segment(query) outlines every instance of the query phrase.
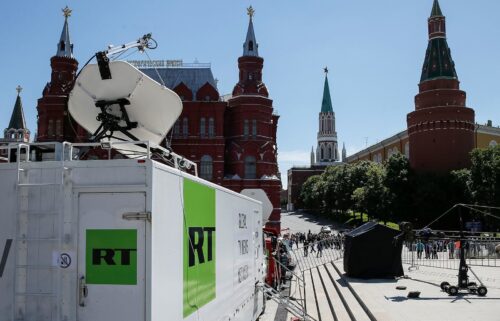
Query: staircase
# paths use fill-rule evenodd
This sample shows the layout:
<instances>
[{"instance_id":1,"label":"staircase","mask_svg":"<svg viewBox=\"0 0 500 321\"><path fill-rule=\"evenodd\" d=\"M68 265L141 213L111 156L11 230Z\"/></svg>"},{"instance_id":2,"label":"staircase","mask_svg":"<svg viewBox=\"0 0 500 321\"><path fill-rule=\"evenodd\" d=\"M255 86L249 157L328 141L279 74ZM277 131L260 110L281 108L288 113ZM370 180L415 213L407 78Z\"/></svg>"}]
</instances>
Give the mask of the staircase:
<instances>
[{"instance_id":1,"label":"staircase","mask_svg":"<svg viewBox=\"0 0 500 321\"><path fill-rule=\"evenodd\" d=\"M14 296L14 306L12 320L21 321L61 321L61 271L59 259L62 247L63 211L62 195L63 191L63 171L56 161L54 168L41 170L30 165L29 157L30 153L29 145L19 144L17 152L17 168L18 172L17 189L17 216L14 253L15 257Z\"/></svg>"}]
</instances>

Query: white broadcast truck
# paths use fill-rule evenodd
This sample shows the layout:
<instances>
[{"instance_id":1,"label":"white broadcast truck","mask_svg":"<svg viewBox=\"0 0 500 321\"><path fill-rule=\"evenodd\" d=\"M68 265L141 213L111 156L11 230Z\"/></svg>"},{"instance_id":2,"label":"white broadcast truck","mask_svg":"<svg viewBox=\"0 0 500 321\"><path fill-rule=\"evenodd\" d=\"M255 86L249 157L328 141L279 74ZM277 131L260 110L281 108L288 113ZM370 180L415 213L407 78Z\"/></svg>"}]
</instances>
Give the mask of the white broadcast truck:
<instances>
[{"instance_id":1,"label":"white broadcast truck","mask_svg":"<svg viewBox=\"0 0 500 321\"><path fill-rule=\"evenodd\" d=\"M87 65L81 72L69 97L69 110L74 119L94 136L94 143L52 143L12 144L0 150L0 321L255 321L264 310L264 298L261 289L266 270L264 257L262 203L196 177L196 164L158 146L181 112L182 103L176 94L155 82L127 63L106 59L111 53L107 51L96 54L98 64ZM144 49L150 40L149 34L130 45Z\"/></svg>"}]
</instances>

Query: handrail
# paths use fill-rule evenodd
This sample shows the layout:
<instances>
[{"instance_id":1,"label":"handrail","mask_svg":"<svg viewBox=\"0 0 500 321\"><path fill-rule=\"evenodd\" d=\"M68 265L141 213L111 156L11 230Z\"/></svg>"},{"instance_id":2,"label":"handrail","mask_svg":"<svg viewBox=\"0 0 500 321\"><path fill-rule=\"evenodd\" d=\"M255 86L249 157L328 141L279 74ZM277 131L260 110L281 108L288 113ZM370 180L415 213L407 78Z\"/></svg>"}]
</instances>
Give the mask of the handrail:
<instances>
[{"instance_id":1,"label":"handrail","mask_svg":"<svg viewBox=\"0 0 500 321\"><path fill-rule=\"evenodd\" d=\"M147 141L120 141L77 143L71 143L66 141L61 143L57 142L20 143L11 143L6 146L0 146L0 150L7 150L7 158L1 159L10 162L12 150L17 148L17 154L21 155L21 150L26 149L26 161L30 162L30 146L34 147L43 146L55 146L48 149L51 152L55 153L54 159L60 159L64 163L67 161L82 160L80 159L73 159L74 148L83 147L99 147L108 151L107 158L110 161L112 154L111 150L114 149L120 152L120 146L129 145L136 145L145 149L143 150L132 149L126 150L122 149L121 152L129 156L134 156L141 158L160 160L160 162L166 163L179 170L193 171L195 176L198 176L198 167L196 163L170 150ZM21 161L20 157L17 157L17 163Z\"/></svg>"}]
</instances>

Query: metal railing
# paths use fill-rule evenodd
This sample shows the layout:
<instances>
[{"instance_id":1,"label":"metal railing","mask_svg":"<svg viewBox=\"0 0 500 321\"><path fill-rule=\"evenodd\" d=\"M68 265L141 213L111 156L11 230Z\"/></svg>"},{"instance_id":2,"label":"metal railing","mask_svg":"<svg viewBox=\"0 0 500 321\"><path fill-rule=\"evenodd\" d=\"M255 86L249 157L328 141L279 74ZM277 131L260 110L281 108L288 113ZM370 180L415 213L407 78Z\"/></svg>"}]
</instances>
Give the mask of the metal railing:
<instances>
[{"instance_id":1,"label":"metal railing","mask_svg":"<svg viewBox=\"0 0 500 321\"><path fill-rule=\"evenodd\" d=\"M109 160L118 158L141 159L151 159L168 165L180 170L191 171L198 177L198 171L197 164L177 154L170 150L146 141L131 141L117 142L112 141L108 142L78 143L63 142L25 143L11 143L4 146L0 146L0 153L8 155L3 160L7 162L12 162L12 155L16 152L16 162L55 161L60 161L64 162L82 160Z\"/></svg>"},{"instance_id":2,"label":"metal railing","mask_svg":"<svg viewBox=\"0 0 500 321\"><path fill-rule=\"evenodd\" d=\"M412 242L404 242L402 253L402 262L410 265L410 269L413 267L424 266L448 269L458 269L460 261L460 238L456 236L448 236L444 237L433 237L417 239ZM464 252L466 263L470 266L479 266L500 267L500 254L496 252L496 246L500 244L500 239L492 237L476 237L466 236L464 239Z\"/></svg>"},{"instance_id":3,"label":"metal railing","mask_svg":"<svg viewBox=\"0 0 500 321\"><path fill-rule=\"evenodd\" d=\"M307 314L305 304L305 291L306 283L304 278L290 269L273 256L270 256L269 264L274 264L275 270L281 272L275 274L276 280L276 289L263 282L259 285L266 297L273 300L287 309L290 313L304 321L316 321L313 317ZM284 294L281 290L285 285L288 280L290 293Z\"/></svg>"}]
</instances>

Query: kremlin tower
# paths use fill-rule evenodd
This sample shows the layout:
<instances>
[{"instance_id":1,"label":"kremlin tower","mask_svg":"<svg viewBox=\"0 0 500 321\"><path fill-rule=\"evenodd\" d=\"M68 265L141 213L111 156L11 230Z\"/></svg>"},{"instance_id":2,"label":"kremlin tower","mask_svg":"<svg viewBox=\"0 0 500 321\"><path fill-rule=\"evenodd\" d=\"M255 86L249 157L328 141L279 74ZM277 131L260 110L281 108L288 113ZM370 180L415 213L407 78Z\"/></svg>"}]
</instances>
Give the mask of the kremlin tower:
<instances>
[{"instance_id":1,"label":"kremlin tower","mask_svg":"<svg viewBox=\"0 0 500 321\"><path fill-rule=\"evenodd\" d=\"M474 139L475 117L473 109L466 107L466 93L459 88L459 81L446 39L446 28L445 19L440 8L438 0L434 0L432 11L428 23L429 40L419 85L419 92L415 97L415 110L407 115L407 121L410 151L409 151L411 167L418 171L448 172L454 170L468 167L470 162L469 154L474 147Z\"/></svg>"},{"instance_id":2,"label":"kremlin tower","mask_svg":"<svg viewBox=\"0 0 500 321\"><path fill-rule=\"evenodd\" d=\"M235 86L225 114L225 137L226 141L225 170L226 177L222 185L239 193L242 189L250 188L263 189L269 197L274 209L269 220L268 226L279 229L280 223L280 200L281 182L279 176L277 161L277 154L276 135L279 116L273 113L273 102L269 97L268 91L262 80L263 58L259 56L257 44L253 26L254 9L248 7L249 22L246 39L243 45L243 55L238 59L239 81Z\"/></svg>"},{"instance_id":3,"label":"kremlin tower","mask_svg":"<svg viewBox=\"0 0 500 321\"><path fill-rule=\"evenodd\" d=\"M337 137L335 126L335 115L333 111L331 98L328 81L328 70L325 66L324 70L325 72L325 78L323 96L321 108L319 115L319 128L317 136L316 160L315 165L331 165L340 160L339 159Z\"/></svg>"},{"instance_id":4,"label":"kremlin tower","mask_svg":"<svg viewBox=\"0 0 500 321\"><path fill-rule=\"evenodd\" d=\"M57 45L56 55L51 58L51 80L44 88L42 96L38 101L37 112L38 110L38 131L36 141L40 142L55 141L67 141L71 142L86 141L87 135L86 131L77 124L69 115L67 104L68 96L73 87L78 67L78 62L73 56L73 44L71 43L68 25L68 19L71 15L71 11L67 6L63 11L65 19L60 39Z\"/></svg>"},{"instance_id":5,"label":"kremlin tower","mask_svg":"<svg viewBox=\"0 0 500 321\"><path fill-rule=\"evenodd\" d=\"M30 132L26 125L26 123L20 94L22 90L22 86L17 86L16 91L17 91L17 95L15 103L13 110L8 127L4 131L4 138L0 140L0 142L4 143L11 142L29 142L30 136Z\"/></svg>"}]
</instances>

